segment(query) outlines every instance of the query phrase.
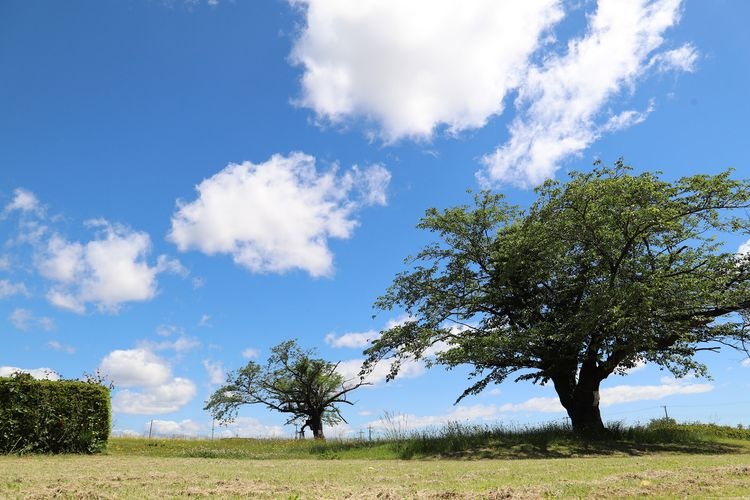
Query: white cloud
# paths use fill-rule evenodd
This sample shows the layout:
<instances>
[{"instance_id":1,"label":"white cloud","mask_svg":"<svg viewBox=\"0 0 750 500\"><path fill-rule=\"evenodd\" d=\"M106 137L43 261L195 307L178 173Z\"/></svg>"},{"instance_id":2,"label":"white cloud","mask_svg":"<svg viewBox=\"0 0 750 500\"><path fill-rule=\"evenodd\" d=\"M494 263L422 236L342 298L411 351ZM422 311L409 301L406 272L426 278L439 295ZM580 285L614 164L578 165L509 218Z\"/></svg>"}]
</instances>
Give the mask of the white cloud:
<instances>
[{"instance_id":1,"label":"white cloud","mask_svg":"<svg viewBox=\"0 0 750 500\"><path fill-rule=\"evenodd\" d=\"M301 96L296 103L314 110L320 121L341 124L358 117L376 126L378 135L388 143L401 138L429 139L442 125L451 133L483 127L493 116L503 114L505 96L517 90L516 116L510 127L510 140L482 158L484 169L477 175L483 184L513 183L521 186L535 185L554 174L564 160L578 155L602 135L642 122L653 109L618 111L620 98L633 93L636 85L647 73L695 70L698 52L690 43L665 51L664 33L679 22L681 0L598 0L596 11L587 15L587 32L567 41L565 53L559 53L551 30L564 16L564 2L556 0L528 2L497 2L490 0L469 0L458 4L450 0L361 0L354 2L331 0L288 0L301 8L306 21L291 51L291 61L303 69ZM570 13L584 13L584 8L569 6Z\"/></svg>"},{"instance_id":2,"label":"white cloud","mask_svg":"<svg viewBox=\"0 0 750 500\"><path fill-rule=\"evenodd\" d=\"M21 372L22 373L27 373L36 379L59 380L60 376L54 370L45 367L32 369L28 369L10 366L0 366L0 377L9 377L15 373Z\"/></svg>"},{"instance_id":3,"label":"white cloud","mask_svg":"<svg viewBox=\"0 0 750 500\"><path fill-rule=\"evenodd\" d=\"M424 358L433 358L439 353L449 349L448 343L443 342L437 342L423 350L421 360L406 359L401 362L396 379L421 377L427 371ZM378 332L373 330L366 332L345 334L339 337L329 333L325 339L328 344L334 347L363 347L367 345L366 339L373 340L379 336ZM363 379L374 386L385 381L395 361L394 359L383 359L376 364L371 371ZM364 359L350 359L339 363L338 370L346 379L354 379L359 377ZM413 319L407 314L387 321L385 330L401 325ZM451 326L454 333L459 333L469 326Z\"/></svg>"},{"instance_id":4,"label":"white cloud","mask_svg":"<svg viewBox=\"0 0 750 500\"><path fill-rule=\"evenodd\" d=\"M745 358L741 363L742 366L745 367L750 367L750 358Z\"/></svg>"},{"instance_id":5,"label":"white cloud","mask_svg":"<svg viewBox=\"0 0 750 500\"><path fill-rule=\"evenodd\" d=\"M373 330L361 333L346 333L338 336L334 333L327 334L324 341L329 345L336 348L362 348L368 346L370 342L379 336L379 332Z\"/></svg>"},{"instance_id":6,"label":"white cloud","mask_svg":"<svg viewBox=\"0 0 750 500\"><path fill-rule=\"evenodd\" d=\"M485 156L483 160L486 170L480 174L480 180L487 185L507 182L522 186L534 185L553 175L562 160L579 154L604 132L614 129L611 121L600 126L602 110L615 97L634 88L637 81L649 68L649 56L662 45L664 32L679 21L680 0L646 0L622 2L618 0L600 0L595 13L589 17L588 30L584 37L569 41L567 53L561 56L553 55L545 59L541 66L530 68L519 91L518 101L519 113L510 126L511 138L493 153ZM661 56L664 61L677 61L681 53ZM638 123L637 114L624 121L629 124Z\"/></svg>"},{"instance_id":7,"label":"white cloud","mask_svg":"<svg viewBox=\"0 0 750 500\"><path fill-rule=\"evenodd\" d=\"M85 312L86 304L93 303L102 311L116 312L123 302L149 300L155 296L157 291L156 275L163 272L173 272L183 274L184 270L177 261L160 255L155 266L148 265L147 256L152 245L148 234L101 220L90 221L88 225L99 229L94 239L86 243L69 242L59 235L54 235L47 241L46 248L37 257L37 266L41 274L55 283L46 296L53 305L79 313Z\"/></svg>"},{"instance_id":8,"label":"white cloud","mask_svg":"<svg viewBox=\"0 0 750 500\"><path fill-rule=\"evenodd\" d=\"M28 331L36 327L40 328L45 331L50 331L55 328L54 319L45 316L41 317L36 317L31 310L20 308L15 308L10 316L11 323L18 329L24 331Z\"/></svg>"},{"instance_id":9,"label":"white cloud","mask_svg":"<svg viewBox=\"0 0 750 500\"><path fill-rule=\"evenodd\" d=\"M174 334L184 335L184 329L176 325L167 324L163 324L156 327L156 334L163 337L168 337Z\"/></svg>"},{"instance_id":10,"label":"white cloud","mask_svg":"<svg viewBox=\"0 0 750 500\"><path fill-rule=\"evenodd\" d=\"M477 405L460 405L456 406L446 413L442 415L435 415L419 416L412 414L406 414L390 415L368 423L369 426L382 432L406 431L417 428L432 427L436 427L443 426L451 422L467 422L481 420L486 421L495 420L499 417L500 413L497 407L493 405L475 404Z\"/></svg>"},{"instance_id":11,"label":"white cloud","mask_svg":"<svg viewBox=\"0 0 750 500\"><path fill-rule=\"evenodd\" d=\"M338 123L354 115L377 121L386 142L403 137L429 138L437 126L444 125L452 132L482 127L492 115L502 113L504 95L519 85L530 57L539 46L546 31L563 17L559 0L543 0L531 2L499 2L492 0L474 0L457 3L451 0L360 0L353 2L330 0L290 0L305 9L306 24L292 51L292 61L303 68L301 105L312 108L320 118Z\"/></svg>"},{"instance_id":12,"label":"white cloud","mask_svg":"<svg viewBox=\"0 0 750 500\"><path fill-rule=\"evenodd\" d=\"M618 131L636 125L645 121L648 116L654 109L653 99L649 104L648 108L644 111L626 110L616 115L610 117L605 124L601 127L601 131L609 133Z\"/></svg>"},{"instance_id":13,"label":"white cloud","mask_svg":"<svg viewBox=\"0 0 750 500\"><path fill-rule=\"evenodd\" d=\"M148 415L172 413L176 411L193 399L197 391L195 384L188 379L178 377L159 385L145 387L139 391L125 389L116 393L112 400L113 410L127 414L137 414Z\"/></svg>"},{"instance_id":14,"label":"white cloud","mask_svg":"<svg viewBox=\"0 0 750 500\"><path fill-rule=\"evenodd\" d=\"M157 259L156 269L156 273L167 272L178 275L184 278L189 275L189 271L183 266L179 260L169 257L165 255L160 255Z\"/></svg>"},{"instance_id":15,"label":"white cloud","mask_svg":"<svg viewBox=\"0 0 750 500\"><path fill-rule=\"evenodd\" d=\"M121 437L140 437L144 435L144 434L131 429L121 429L117 428L112 430L112 436Z\"/></svg>"},{"instance_id":16,"label":"white cloud","mask_svg":"<svg viewBox=\"0 0 750 500\"><path fill-rule=\"evenodd\" d=\"M699 56L698 52L694 46L690 44L686 44L676 49L667 51L655 55L648 65L657 67L658 71L663 72L673 71L674 70L694 73Z\"/></svg>"},{"instance_id":17,"label":"white cloud","mask_svg":"<svg viewBox=\"0 0 750 500\"><path fill-rule=\"evenodd\" d=\"M329 439L342 439L355 437L355 433L351 426L344 422L340 422L332 426L326 425L323 426L324 435ZM364 437L364 431L360 430L362 436Z\"/></svg>"},{"instance_id":18,"label":"white cloud","mask_svg":"<svg viewBox=\"0 0 750 500\"><path fill-rule=\"evenodd\" d=\"M221 431L217 428L216 434L224 438L234 437L259 438L280 437L284 436L284 430L282 426L272 426L266 425L254 418L248 417L239 417L232 423L221 427Z\"/></svg>"},{"instance_id":19,"label":"white cloud","mask_svg":"<svg viewBox=\"0 0 750 500\"><path fill-rule=\"evenodd\" d=\"M381 361L375 365L374 369L364 377L364 381L374 385L378 384L385 381L393 363L393 359L387 359ZM408 360L402 362L396 379L400 379L415 378L424 375L426 368L422 361ZM340 362L337 369L347 380L352 379L358 379L364 359L353 359Z\"/></svg>"},{"instance_id":20,"label":"white cloud","mask_svg":"<svg viewBox=\"0 0 750 500\"><path fill-rule=\"evenodd\" d=\"M56 327L54 320L52 318L45 316L40 317L35 317L36 321L40 328L45 331L53 331Z\"/></svg>"},{"instance_id":21,"label":"white cloud","mask_svg":"<svg viewBox=\"0 0 750 500\"><path fill-rule=\"evenodd\" d=\"M19 330L26 331L30 329L30 321L33 316L30 310L19 308L13 310L10 316L10 320L13 325Z\"/></svg>"},{"instance_id":22,"label":"white cloud","mask_svg":"<svg viewBox=\"0 0 750 500\"><path fill-rule=\"evenodd\" d=\"M737 251L738 256L739 255L746 255L750 254L750 239L744 243L740 245Z\"/></svg>"},{"instance_id":23,"label":"white cloud","mask_svg":"<svg viewBox=\"0 0 750 500\"><path fill-rule=\"evenodd\" d=\"M172 377L171 369L167 362L143 346L135 349L111 351L100 363L99 370L113 381L116 388L127 388L116 391L112 400L113 410L128 414L162 414L176 411L189 402L195 395L197 391L195 384L189 379L178 377Z\"/></svg>"},{"instance_id":24,"label":"white cloud","mask_svg":"<svg viewBox=\"0 0 750 500\"><path fill-rule=\"evenodd\" d=\"M450 422L481 421L488 421L500 419L506 414L522 412L531 413L561 413L565 412L557 397L535 397L519 403L508 403L501 405L487 405L483 404L469 405L459 405L442 415L417 416L412 414L397 415L379 419L370 423L375 429L388 432L399 429L403 431L417 428L433 426L442 426ZM698 394L713 391L712 384L693 384L671 378L663 378L661 385L639 386L620 385L600 390L600 406L604 407L644 400L655 400L678 394Z\"/></svg>"},{"instance_id":25,"label":"white cloud","mask_svg":"<svg viewBox=\"0 0 750 500\"><path fill-rule=\"evenodd\" d=\"M362 198L362 204L367 205L374 205L387 206L387 189L390 183L392 176L389 170L380 164L376 164L370 166L364 170L355 165L352 169L351 177L355 188L360 194Z\"/></svg>"},{"instance_id":26,"label":"white cloud","mask_svg":"<svg viewBox=\"0 0 750 500\"><path fill-rule=\"evenodd\" d=\"M380 332L373 330L369 330L364 332L351 332L340 335L333 333L327 334L324 340L329 345L336 348L362 348L367 346L380 336ZM384 328L386 330L402 325L408 321L414 319L408 315L405 314L398 317L388 320Z\"/></svg>"},{"instance_id":27,"label":"white cloud","mask_svg":"<svg viewBox=\"0 0 750 500\"><path fill-rule=\"evenodd\" d=\"M647 385L641 386L621 385L600 389L600 408L643 400L657 400L674 395L698 394L713 391L713 384L693 384L671 378L663 378L660 385ZM536 397L521 403L503 405L498 409L502 412L565 412L557 397Z\"/></svg>"},{"instance_id":28,"label":"white cloud","mask_svg":"<svg viewBox=\"0 0 750 500\"><path fill-rule=\"evenodd\" d=\"M3 212L5 214L9 213L13 211L30 212L35 213L40 216L43 212L42 206L36 196L31 192L22 188L18 188L14 190L14 199L6 205Z\"/></svg>"},{"instance_id":29,"label":"white cloud","mask_svg":"<svg viewBox=\"0 0 750 500\"><path fill-rule=\"evenodd\" d=\"M247 359L254 359L258 358L260 354L259 350L254 348L248 347L241 352L242 356Z\"/></svg>"},{"instance_id":30,"label":"white cloud","mask_svg":"<svg viewBox=\"0 0 750 500\"><path fill-rule=\"evenodd\" d=\"M203 430L205 430L202 425L190 419L179 421L154 419L144 425L144 430L147 434L150 428L152 435L161 436L189 436L193 437L198 435Z\"/></svg>"},{"instance_id":31,"label":"white cloud","mask_svg":"<svg viewBox=\"0 0 750 500\"><path fill-rule=\"evenodd\" d=\"M26 287L23 283L14 283L8 280L0 280L0 300L14 295L24 295L28 297L29 293Z\"/></svg>"},{"instance_id":32,"label":"white cloud","mask_svg":"<svg viewBox=\"0 0 750 500\"><path fill-rule=\"evenodd\" d=\"M557 397L535 397L520 403L507 403L499 407L498 412L531 412L548 413L565 412Z\"/></svg>"},{"instance_id":33,"label":"white cloud","mask_svg":"<svg viewBox=\"0 0 750 500\"><path fill-rule=\"evenodd\" d=\"M0 258L0 271L7 271L10 267L10 260L7 256L3 256L1 257Z\"/></svg>"},{"instance_id":34,"label":"white cloud","mask_svg":"<svg viewBox=\"0 0 750 500\"><path fill-rule=\"evenodd\" d=\"M48 240L46 252L43 257L40 257L38 264L39 271L45 277L52 280L64 283L70 283L75 281L77 276L83 273L85 268L84 255L84 246L79 243L70 243L66 241L58 235L54 235Z\"/></svg>"},{"instance_id":35,"label":"white cloud","mask_svg":"<svg viewBox=\"0 0 750 500\"><path fill-rule=\"evenodd\" d=\"M54 350L64 352L68 354L73 354L77 351L75 348L69 345L63 344L55 340L47 342L47 346Z\"/></svg>"},{"instance_id":36,"label":"white cloud","mask_svg":"<svg viewBox=\"0 0 750 500\"><path fill-rule=\"evenodd\" d=\"M204 359L202 363L209 377L210 384L222 384L225 380L225 370L223 364L219 361L208 359Z\"/></svg>"},{"instance_id":37,"label":"white cloud","mask_svg":"<svg viewBox=\"0 0 750 500\"><path fill-rule=\"evenodd\" d=\"M117 387L145 386L158 386L167 382L171 375L171 369L167 363L147 349L141 348L126 350L116 350L109 353L102 361L100 365L101 371L109 377Z\"/></svg>"},{"instance_id":38,"label":"white cloud","mask_svg":"<svg viewBox=\"0 0 750 500\"><path fill-rule=\"evenodd\" d=\"M275 155L262 164L249 163L232 164L197 186L198 199L190 203L178 203L178 210L173 216L169 238L182 251L196 249L207 254L230 254L237 264L257 273L268 272L281 273L299 268L314 276L330 275L333 270L332 255L328 246L328 238L349 238L357 224L352 213L363 204L385 202L385 188L390 175L384 168L376 165L364 170L356 168L338 176L335 168L323 173L316 172L314 157L300 153L293 153L288 156ZM352 196L354 192L360 192L358 199Z\"/></svg>"},{"instance_id":39,"label":"white cloud","mask_svg":"<svg viewBox=\"0 0 750 500\"><path fill-rule=\"evenodd\" d=\"M151 351L160 351L171 350L180 353L185 352L200 346L201 344L199 340L193 337L189 337L182 334L173 341L165 340L157 342L149 341L145 340L138 343L138 347Z\"/></svg>"},{"instance_id":40,"label":"white cloud","mask_svg":"<svg viewBox=\"0 0 750 500\"><path fill-rule=\"evenodd\" d=\"M675 395L698 394L712 391L715 387L711 384L704 383L698 384L692 384L687 382L683 379L677 379L666 377L661 379L661 385L632 386L630 385L621 385L603 389L600 391L601 403L601 407L644 400L656 400Z\"/></svg>"}]
</instances>

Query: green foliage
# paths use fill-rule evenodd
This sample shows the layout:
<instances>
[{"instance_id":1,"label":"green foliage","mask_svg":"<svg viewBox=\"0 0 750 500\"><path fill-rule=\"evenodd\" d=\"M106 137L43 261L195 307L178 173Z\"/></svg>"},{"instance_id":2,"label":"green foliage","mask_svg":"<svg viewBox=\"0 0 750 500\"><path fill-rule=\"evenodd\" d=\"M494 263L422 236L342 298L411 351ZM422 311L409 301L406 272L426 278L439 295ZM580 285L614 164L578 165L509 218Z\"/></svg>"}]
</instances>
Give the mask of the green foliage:
<instances>
[{"instance_id":1,"label":"green foliage","mask_svg":"<svg viewBox=\"0 0 750 500\"><path fill-rule=\"evenodd\" d=\"M35 380L31 375L18 373L8 378L0 378L0 453L91 453L101 451L106 447L110 429L110 398L109 389L98 384L71 380L54 381L46 380Z\"/></svg>"},{"instance_id":2,"label":"green foliage","mask_svg":"<svg viewBox=\"0 0 750 500\"><path fill-rule=\"evenodd\" d=\"M291 415L286 423L298 422L310 427L315 437L323 437L322 424L334 425L344 420L339 408L340 404L354 404L347 399L347 394L357 388L366 384L361 378L353 381L347 380L337 371L337 364L314 357L314 350L302 350L294 340L282 342L273 349L265 367L251 361L244 367L228 375L226 384L215 391L204 406L221 423L231 422L236 416L238 409L245 404L261 404L272 410Z\"/></svg>"},{"instance_id":3,"label":"green foliage","mask_svg":"<svg viewBox=\"0 0 750 500\"><path fill-rule=\"evenodd\" d=\"M722 232L750 232L744 209L750 206L750 180L732 180L730 171L717 175L696 175L668 183L653 173L633 174L620 160L613 168L598 165L592 172L572 172L567 183L550 179L536 190L537 199L526 212L505 202L502 195L483 192L475 196L475 205L428 211L418 227L437 234L438 241L423 248L415 257L406 260L413 268L397 275L388 291L375 304L380 309L404 308L412 320L383 332L367 351L366 371L385 358L393 359L390 379L397 374L401 361L438 353L430 361L452 367L463 364L473 365L475 380L458 399L481 392L488 384L499 383L514 373L519 381L552 382L575 427L590 425L603 429L598 408L598 391L601 380L646 361L665 367L679 377L688 373L705 374L706 367L694 359L695 352L728 346L744 349L750 340L747 312L750 305L750 255L739 256L724 250L718 237Z\"/></svg>"}]
</instances>

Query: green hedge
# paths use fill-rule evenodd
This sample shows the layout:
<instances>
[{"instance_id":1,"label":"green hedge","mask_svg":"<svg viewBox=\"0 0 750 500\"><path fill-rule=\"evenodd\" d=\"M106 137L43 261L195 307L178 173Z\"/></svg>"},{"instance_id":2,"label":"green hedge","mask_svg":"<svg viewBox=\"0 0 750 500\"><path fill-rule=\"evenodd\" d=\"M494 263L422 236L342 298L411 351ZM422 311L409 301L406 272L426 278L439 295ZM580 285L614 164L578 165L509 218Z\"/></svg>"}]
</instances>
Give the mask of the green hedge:
<instances>
[{"instance_id":1,"label":"green hedge","mask_svg":"<svg viewBox=\"0 0 750 500\"><path fill-rule=\"evenodd\" d=\"M99 384L74 380L52 381L48 380L37 380L27 374L15 374L8 378L0 378L0 453L93 453L105 449L110 430L110 398L109 389Z\"/></svg>"}]
</instances>

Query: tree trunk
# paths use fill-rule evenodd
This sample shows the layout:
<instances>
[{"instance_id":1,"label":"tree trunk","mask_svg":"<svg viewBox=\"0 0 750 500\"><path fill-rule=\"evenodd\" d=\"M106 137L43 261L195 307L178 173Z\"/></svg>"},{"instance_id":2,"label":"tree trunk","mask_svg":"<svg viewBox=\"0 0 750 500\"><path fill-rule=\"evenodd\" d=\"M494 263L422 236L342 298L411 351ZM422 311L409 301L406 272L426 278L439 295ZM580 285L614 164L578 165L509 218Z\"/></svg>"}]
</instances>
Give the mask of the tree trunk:
<instances>
[{"instance_id":1,"label":"tree trunk","mask_svg":"<svg viewBox=\"0 0 750 500\"><path fill-rule=\"evenodd\" d=\"M577 434L588 435L601 435L606 431L601 416L599 406L599 392L597 383L596 389L577 387L569 401L567 406L564 405L571 420L572 428Z\"/></svg>"},{"instance_id":2,"label":"tree trunk","mask_svg":"<svg viewBox=\"0 0 750 500\"><path fill-rule=\"evenodd\" d=\"M316 439L325 439L323 431L322 419L320 415L312 415L309 420L310 426L313 433L313 437Z\"/></svg>"},{"instance_id":3,"label":"tree trunk","mask_svg":"<svg viewBox=\"0 0 750 500\"><path fill-rule=\"evenodd\" d=\"M593 371L594 366L587 366L584 362L576 380L575 375L553 378L553 383L562 405L566 410L571 420L571 424L575 433L590 436L603 435L605 431L599 408L599 388L602 378Z\"/></svg>"}]
</instances>

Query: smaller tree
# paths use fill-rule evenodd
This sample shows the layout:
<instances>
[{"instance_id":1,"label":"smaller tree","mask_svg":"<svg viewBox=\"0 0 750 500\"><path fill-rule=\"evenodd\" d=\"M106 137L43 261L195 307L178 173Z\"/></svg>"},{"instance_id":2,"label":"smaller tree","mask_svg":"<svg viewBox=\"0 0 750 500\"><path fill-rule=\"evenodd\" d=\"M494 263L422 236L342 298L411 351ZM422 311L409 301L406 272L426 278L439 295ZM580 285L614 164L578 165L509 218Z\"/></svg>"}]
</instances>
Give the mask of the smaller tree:
<instances>
[{"instance_id":1,"label":"smaller tree","mask_svg":"<svg viewBox=\"0 0 750 500\"><path fill-rule=\"evenodd\" d=\"M353 405L347 398L348 393L364 385L370 385L361 378L347 379L337 371L338 364L314 357L315 350L302 350L294 339L275 345L265 367L251 361L244 367L228 375L226 384L215 391L206 403L204 409L209 411L216 420L223 424L233 421L240 406L248 404L261 404L272 410L291 415L286 423L302 423L302 429L309 427L316 439L324 439L323 424L334 425L340 422L346 422L338 406L343 403Z\"/></svg>"}]
</instances>

